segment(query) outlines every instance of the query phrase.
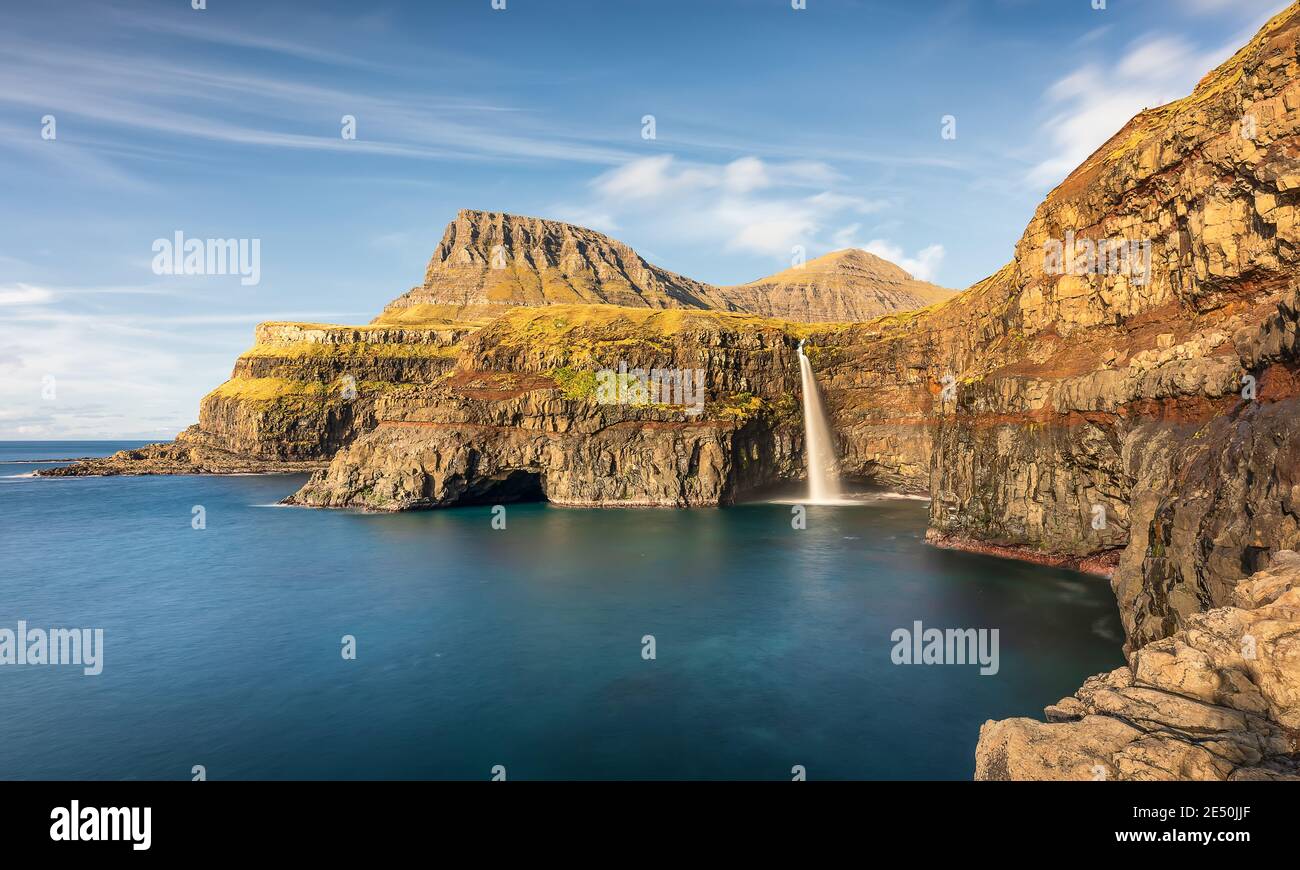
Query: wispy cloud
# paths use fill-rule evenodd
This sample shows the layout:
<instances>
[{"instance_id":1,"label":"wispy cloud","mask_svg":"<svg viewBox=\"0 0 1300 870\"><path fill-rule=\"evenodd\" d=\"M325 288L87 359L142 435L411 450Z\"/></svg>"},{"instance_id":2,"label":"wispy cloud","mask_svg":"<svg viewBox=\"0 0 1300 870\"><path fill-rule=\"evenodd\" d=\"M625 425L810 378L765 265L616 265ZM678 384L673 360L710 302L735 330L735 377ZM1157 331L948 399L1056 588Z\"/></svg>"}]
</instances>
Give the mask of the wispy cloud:
<instances>
[{"instance_id":1,"label":"wispy cloud","mask_svg":"<svg viewBox=\"0 0 1300 870\"><path fill-rule=\"evenodd\" d=\"M1041 128L1048 156L1037 161L1028 172L1028 180L1037 187L1047 187L1058 183L1143 109L1159 106L1188 95L1205 74L1226 60L1251 37L1271 14L1281 8L1277 0L1248 0L1245 10L1237 0L1230 5L1241 14L1252 14L1255 19L1226 41L1203 49L1181 35L1150 33L1129 42L1117 59L1105 60L1099 57L1081 65L1052 84L1044 94L1044 103L1052 114ZM1190 9L1204 14L1224 11L1230 4L1216 0L1191 0ZM1099 38L1086 41L1088 51L1101 51L1110 43ZM1097 31L1098 36L1113 36L1107 28Z\"/></svg>"},{"instance_id":2,"label":"wispy cloud","mask_svg":"<svg viewBox=\"0 0 1300 870\"><path fill-rule=\"evenodd\" d=\"M0 102L50 113L60 119L60 142L42 142L32 131L9 126L0 133L0 146L20 147L29 153L77 152L82 142L105 138L105 130L147 132L155 149L176 154L182 146L166 144L192 138L232 146L363 154L411 159L465 161L550 160L613 164L627 160L628 152L553 128L536 114L472 99L431 100L423 94L390 90L380 94L317 85L293 75L257 75L197 60L182 65L151 55L115 53L90 47L78 51L76 64L65 63L61 52L51 52L12 33L0 36L0 78L12 84L0 92ZM82 153L81 159L104 180L121 182L121 172L105 160ZM340 134L343 115L356 117L357 138L345 140ZM93 130L83 129L86 120L98 124ZM491 124L479 119L490 114Z\"/></svg>"},{"instance_id":3,"label":"wispy cloud","mask_svg":"<svg viewBox=\"0 0 1300 870\"><path fill-rule=\"evenodd\" d=\"M330 65L381 68L381 65L354 57L338 46L329 47L267 34L263 31L231 28L215 22L209 17L162 15L155 13L145 14L138 10L118 8L110 10L119 25L142 32L161 34L220 45L264 51L276 54ZM336 33L349 31L341 22L335 28Z\"/></svg>"},{"instance_id":4,"label":"wispy cloud","mask_svg":"<svg viewBox=\"0 0 1300 870\"><path fill-rule=\"evenodd\" d=\"M890 203L823 188L843 179L830 165L814 161L769 162L750 155L722 164L682 161L671 155L640 158L597 176L590 184L591 198L583 203L558 205L557 211L566 219L609 231L623 221L651 222L693 242L713 242L725 250L755 253L777 259L789 259L793 246L820 247L829 228L846 215L865 215L885 209Z\"/></svg>"},{"instance_id":5,"label":"wispy cloud","mask_svg":"<svg viewBox=\"0 0 1300 870\"><path fill-rule=\"evenodd\" d=\"M200 397L228 376L232 357L251 342L253 324L269 320L361 322L370 316L359 312L318 311L121 314L68 311L53 307L58 292L18 285L0 289L0 301L13 293L16 298L0 310L0 439L57 437L112 438L131 431L169 436L195 421Z\"/></svg>"},{"instance_id":6,"label":"wispy cloud","mask_svg":"<svg viewBox=\"0 0 1300 870\"><path fill-rule=\"evenodd\" d=\"M20 306L49 303L53 298L53 293L45 288L20 283L15 285L5 286L0 286L0 306Z\"/></svg>"},{"instance_id":7,"label":"wispy cloud","mask_svg":"<svg viewBox=\"0 0 1300 870\"><path fill-rule=\"evenodd\" d=\"M863 249L899 266L919 280L932 281L937 279L938 273L946 254L944 246L938 243L930 244L911 255L906 254L902 247L883 239L874 239L859 246Z\"/></svg>"}]
</instances>

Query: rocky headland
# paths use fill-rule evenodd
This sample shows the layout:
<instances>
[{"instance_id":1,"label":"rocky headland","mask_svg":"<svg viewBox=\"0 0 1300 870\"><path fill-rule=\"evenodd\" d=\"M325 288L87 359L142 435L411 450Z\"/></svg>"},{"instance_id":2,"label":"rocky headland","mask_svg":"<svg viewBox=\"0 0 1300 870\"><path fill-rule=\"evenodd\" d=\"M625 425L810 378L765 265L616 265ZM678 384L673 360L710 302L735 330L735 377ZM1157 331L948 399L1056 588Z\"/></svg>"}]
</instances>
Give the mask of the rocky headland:
<instances>
[{"instance_id":1,"label":"rocky headland","mask_svg":"<svg viewBox=\"0 0 1300 870\"><path fill-rule=\"evenodd\" d=\"M1125 628L1129 666L1089 680L1076 695L1047 708L1047 723L1018 719L985 724L977 751L977 778L1249 778L1294 776L1300 746L1297 557L1281 555L1300 546L1300 360L1296 341L1300 308L1300 5L1290 6L1182 100L1138 114L1046 197L1002 269L957 295L933 288L865 252L838 252L752 284L717 288L650 265L629 248L590 229L497 213L462 211L448 228L420 285L396 300L368 327L265 323L227 382L203 399L198 423L174 442L58 470L63 474L298 469L321 465L291 503L398 510L536 497L573 505L724 506L752 489L804 474L797 343L804 338L832 420L843 475L931 496L929 538L935 545L1074 567L1110 576ZM599 371L697 372L705 387L701 403L606 401Z\"/></svg>"}]
</instances>

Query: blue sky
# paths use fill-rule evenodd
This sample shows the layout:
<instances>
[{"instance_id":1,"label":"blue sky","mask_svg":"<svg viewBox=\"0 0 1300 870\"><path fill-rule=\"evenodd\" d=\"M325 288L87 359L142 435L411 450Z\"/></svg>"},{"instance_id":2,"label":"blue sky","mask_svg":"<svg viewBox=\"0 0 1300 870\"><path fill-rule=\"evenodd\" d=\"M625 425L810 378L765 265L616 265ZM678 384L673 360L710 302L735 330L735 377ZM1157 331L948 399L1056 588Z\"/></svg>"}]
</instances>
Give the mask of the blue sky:
<instances>
[{"instance_id":1,"label":"blue sky","mask_svg":"<svg viewBox=\"0 0 1300 870\"><path fill-rule=\"evenodd\" d=\"M362 323L420 278L444 227L459 208L483 208L569 220L611 233L665 268L716 283L740 283L786 268L796 243L813 256L841 247L863 246L930 280L962 289L1004 265L1041 196L1138 110L1179 97L1285 4L1279 0L1108 0L1100 11L1088 0L809 0L802 11L783 0L508 0L503 11L484 0L276 3L211 0L198 12L189 1L20 3L5 0L0 45L0 310L0 439L169 437L196 419L198 399L226 377L259 320L290 319ZM179 231L188 237L260 239L261 277L252 287L231 276L155 275L152 244ZM356 117L356 139L341 137L343 115ZM956 139L941 137L943 116L956 118ZM55 117L55 139L41 138L46 115ZM655 139L642 137L645 115L655 118Z\"/></svg>"}]
</instances>

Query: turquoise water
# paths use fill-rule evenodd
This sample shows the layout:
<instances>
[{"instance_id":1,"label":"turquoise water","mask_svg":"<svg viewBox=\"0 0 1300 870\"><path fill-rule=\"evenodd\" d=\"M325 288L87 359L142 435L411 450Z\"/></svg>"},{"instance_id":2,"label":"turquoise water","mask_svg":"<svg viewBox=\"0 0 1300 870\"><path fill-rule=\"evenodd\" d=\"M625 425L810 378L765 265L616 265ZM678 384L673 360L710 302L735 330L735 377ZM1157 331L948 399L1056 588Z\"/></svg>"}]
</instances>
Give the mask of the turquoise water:
<instances>
[{"instance_id":1,"label":"turquoise water","mask_svg":"<svg viewBox=\"0 0 1300 870\"><path fill-rule=\"evenodd\" d=\"M752 504L724 510L577 510L534 504L509 506L504 530L493 529L490 506L388 516L270 506L301 484L303 476L44 479L13 477L40 467L13 459L104 453L135 444L0 446L0 520L5 558L0 625L104 628L104 673L89 677L76 667L0 666L0 777L187 779L202 764L209 778L489 778L496 764L511 778L788 778L797 764L812 778L970 778L978 728L985 719L1032 714L1076 688L1085 676L1121 665L1118 616L1107 583L1078 574L924 547L925 503L891 498L858 506L809 508L807 530L793 530L789 504ZM983 677L974 665L893 665L891 632L917 620L927 627L999 629L1000 671ZM357 659L343 660L342 636L356 637ZM206 529L190 527L195 505L205 508ZM641 657L645 635L655 636L655 659Z\"/></svg>"}]
</instances>

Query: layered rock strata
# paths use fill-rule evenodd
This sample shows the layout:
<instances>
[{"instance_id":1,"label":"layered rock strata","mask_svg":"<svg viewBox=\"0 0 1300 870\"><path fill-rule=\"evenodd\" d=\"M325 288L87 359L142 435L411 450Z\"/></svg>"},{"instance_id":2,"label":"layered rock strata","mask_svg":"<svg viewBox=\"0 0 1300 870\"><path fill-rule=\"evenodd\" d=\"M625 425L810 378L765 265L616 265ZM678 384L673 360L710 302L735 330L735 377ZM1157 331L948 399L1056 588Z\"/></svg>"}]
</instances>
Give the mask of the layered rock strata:
<instances>
[{"instance_id":1,"label":"layered rock strata","mask_svg":"<svg viewBox=\"0 0 1300 870\"><path fill-rule=\"evenodd\" d=\"M384 396L377 405L378 425L337 455L329 466L289 500L295 504L395 510L541 496L557 504L592 506L698 506L728 504L740 494L799 474L802 432L798 405L794 402L796 337L786 323L708 312L635 310L586 306L556 306L545 309L519 309L477 332L464 343L457 371L430 387ZM636 396L601 395L603 385L623 384L633 390L638 369L668 385L661 393Z\"/></svg>"},{"instance_id":2,"label":"layered rock strata","mask_svg":"<svg viewBox=\"0 0 1300 870\"><path fill-rule=\"evenodd\" d=\"M799 322L847 322L868 320L889 312L919 309L951 298L956 292L917 279L898 266L861 249L844 249L800 264L775 275L746 284L719 288L718 293L734 310Z\"/></svg>"},{"instance_id":3,"label":"layered rock strata","mask_svg":"<svg viewBox=\"0 0 1300 870\"><path fill-rule=\"evenodd\" d=\"M49 476L134 474L235 473L304 471L322 467L339 448L376 425L375 406L382 396L412 384L432 382L454 367L459 342L475 328L463 325L431 328L376 326L353 327L298 323L262 323L256 329L254 346L237 359L230 379L201 399L198 424L183 431L173 443L152 445L37 473Z\"/></svg>"}]
</instances>

